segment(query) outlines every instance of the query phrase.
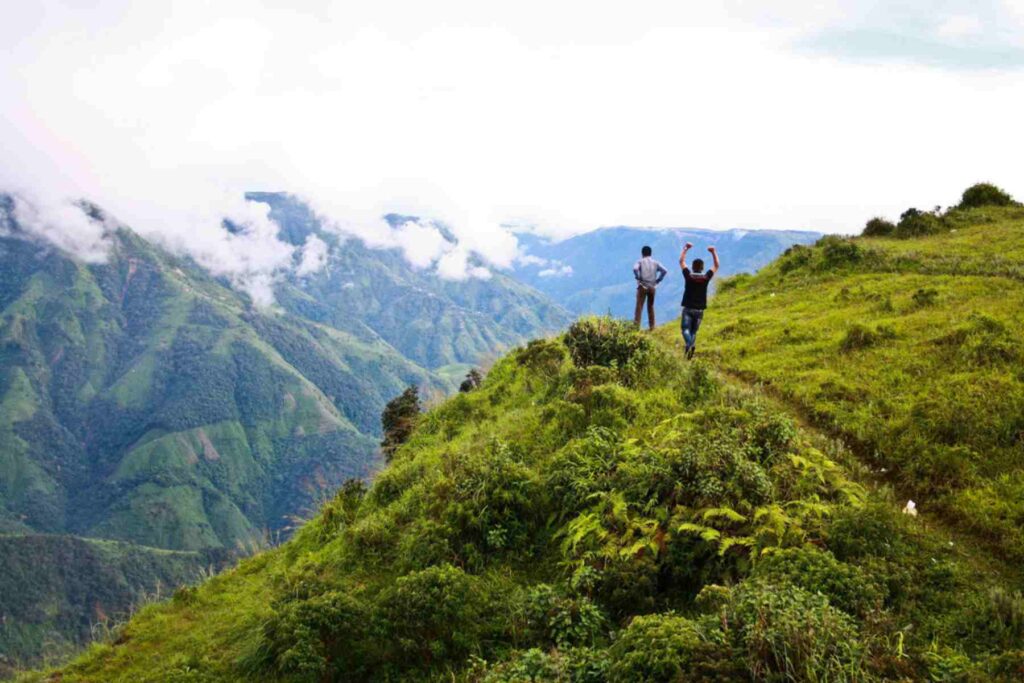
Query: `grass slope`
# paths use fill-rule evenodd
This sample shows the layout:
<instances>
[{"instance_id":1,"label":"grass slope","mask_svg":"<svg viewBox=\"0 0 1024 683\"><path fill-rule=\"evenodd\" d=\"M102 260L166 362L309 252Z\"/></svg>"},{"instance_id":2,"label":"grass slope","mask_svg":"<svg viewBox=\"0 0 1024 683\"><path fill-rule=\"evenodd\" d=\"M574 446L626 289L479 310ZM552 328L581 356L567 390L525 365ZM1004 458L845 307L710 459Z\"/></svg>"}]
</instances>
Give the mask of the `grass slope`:
<instances>
[{"instance_id":1,"label":"grass slope","mask_svg":"<svg viewBox=\"0 0 1024 683\"><path fill-rule=\"evenodd\" d=\"M723 285L701 332L706 350L721 367L750 381L765 383L821 426L848 439L871 465L905 497L914 499L925 516L940 516L1014 564L1024 559L1024 340L1024 209L987 207L961 212L955 230L917 239L867 238L846 241L827 239L813 249L794 249L755 277L736 279Z\"/></svg>"},{"instance_id":2,"label":"grass slope","mask_svg":"<svg viewBox=\"0 0 1024 683\"><path fill-rule=\"evenodd\" d=\"M55 673L26 675L24 680L101 681L340 680L549 681L727 681L1014 680L1024 665L1024 599L997 573L979 573L977 564L943 533L901 513L885 490L856 483L870 476L841 442L795 421L770 395L719 378L706 362L683 363L670 347L607 320L576 324L563 340L534 342L497 362L480 389L457 396L426 414L369 491L347 486L289 542L162 604L147 607L113 637ZM717 312L724 319L730 304L722 299Z\"/></svg>"}]
</instances>

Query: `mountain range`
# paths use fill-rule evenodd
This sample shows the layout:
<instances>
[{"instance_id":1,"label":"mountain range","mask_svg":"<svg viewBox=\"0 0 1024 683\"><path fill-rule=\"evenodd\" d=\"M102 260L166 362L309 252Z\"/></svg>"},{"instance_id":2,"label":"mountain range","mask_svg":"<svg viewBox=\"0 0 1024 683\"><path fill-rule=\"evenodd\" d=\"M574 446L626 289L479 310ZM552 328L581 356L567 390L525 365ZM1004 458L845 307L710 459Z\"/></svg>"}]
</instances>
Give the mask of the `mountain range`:
<instances>
[{"instance_id":1,"label":"mountain range","mask_svg":"<svg viewBox=\"0 0 1024 683\"><path fill-rule=\"evenodd\" d=\"M374 250L323 229L305 206L288 196L262 194L285 239L302 241L315 231L329 247L325 266L316 275L290 276L276 285L276 307L263 308L186 257L175 256L122 225L108 235L111 246L105 262L87 265L23 231L9 196L0 203L0 358L0 526L8 556L0 568L0 654L21 658L86 638L91 623L128 608L133 596L215 561L274 541L348 478L367 478L376 466L381 411L385 403L412 383L428 392L449 392L472 364L530 336L557 331L569 321L568 314L539 293L502 275L456 285L411 267L397 251ZM49 608L20 609L13 590L33 583L33 566L61 566L60 556L95 547L75 537L128 543L74 566L60 582L96 586L111 569L102 558L144 555L151 565L174 564L174 571L130 571L130 591L104 591L107 599L67 603L54 591Z\"/></svg>"},{"instance_id":2,"label":"mountain range","mask_svg":"<svg viewBox=\"0 0 1024 683\"><path fill-rule=\"evenodd\" d=\"M304 202L286 193L252 192L247 199L267 204L282 241L303 246L313 235L327 246L324 265L313 272L284 274L274 285L274 306L260 306L226 280L105 215L101 207L82 205L109 226L109 252L101 263L84 263L24 230L11 196L0 195L0 598L0 657L23 662L73 651L101 625L108 625L150 597L229 566L236 558L285 538L348 478L368 479L379 465L380 413L386 402L414 383L428 396L452 392L469 369L525 341L564 329L578 311L599 310L613 295L631 297L628 270L634 241L650 238L656 247L685 233L612 229L553 244L523 236L529 254L573 265L573 278L547 278L531 265L456 282L410 264L399 249L373 248L327 227ZM723 248L731 267L758 267L790 242L811 239L804 233L770 233L762 237L730 235L737 248ZM627 260L625 284L600 286L619 274L607 261ZM393 226L409 219L388 215Z\"/></svg>"},{"instance_id":3,"label":"mountain range","mask_svg":"<svg viewBox=\"0 0 1024 683\"><path fill-rule=\"evenodd\" d=\"M682 283L678 260L681 248L688 241L695 244L689 259L703 258L709 268L711 261L705 247L717 245L722 259L720 276L755 272L794 244L811 244L822 236L819 232L788 230L734 230L716 231L694 228L645 228L620 226L604 228L560 240L554 240L530 233L518 235L524 254L512 273L515 278L534 287L575 314L609 314L630 319L633 315L635 302L635 283L632 276L632 266L640 256L641 246L652 246L654 258L662 263L669 273L659 289L656 298L656 317L663 322L679 317Z\"/></svg>"},{"instance_id":4,"label":"mountain range","mask_svg":"<svg viewBox=\"0 0 1024 683\"><path fill-rule=\"evenodd\" d=\"M369 486L345 485L289 540L137 614L68 664L23 676L25 681L456 681L461 683L751 681L1020 681L1024 675L1024 600L1022 582L1024 498L1024 208L1006 198L1000 205L970 203L970 190L960 205L922 221L912 213L878 233L851 239L829 236L809 247L795 246L757 274L723 280L706 317L695 359L685 359L674 324L643 333L624 320L592 317L576 321L562 334L531 341L497 359L481 382L422 413L410 410L389 461Z\"/></svg>"}]
</instances>

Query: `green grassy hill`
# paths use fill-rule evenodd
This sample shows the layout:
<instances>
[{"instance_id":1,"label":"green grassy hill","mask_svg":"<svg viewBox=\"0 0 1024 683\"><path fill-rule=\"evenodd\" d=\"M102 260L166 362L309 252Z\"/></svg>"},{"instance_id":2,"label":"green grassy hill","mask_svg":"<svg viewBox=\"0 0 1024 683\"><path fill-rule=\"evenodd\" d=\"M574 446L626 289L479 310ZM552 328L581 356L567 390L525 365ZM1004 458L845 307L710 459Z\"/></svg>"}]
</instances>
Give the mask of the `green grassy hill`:
<instances>
[{"instance_id":1,"label":"green grassy hill","mask_svg":"<svg viewBox=\"0 0 1024 683\"><path fill-rule=\"evenodd\" d=\"M818 431L780 394L720 373L704 360L685 363L673 348L674 330L651 337L609 320L578 323L562 339L534 342L497 362L480 389L459 395L427 413L370 490L346 487L295 538L194 589L180 590L169 602L148 607L115 635L52 675L63 681L314 681L318 680L557 681L730 681L1017 680L1024 667L1024 605L1017 568L965 545L943 525L900 513L902 502L853 451L829 430ZM747 296L736 286L716 300L717 328L707 330L707 340L723 335L729 310Z\"/></svg>"},{"instance_id":2,"label":"green grassy hill","mask_svg":"<svg viewBox=\"0 0 1024 683\"><path fill-rule=\"evenodd\" d=\"M702 330L697 361L682 361L675 325L649 335L603 318L578 323L559 339L534 342L500 359L479 389L458 395L425 414L371 487L345 486L293 539L161 604L152 605L69 665L24 680L101 681L488 681L1012 681L1024 678L1024 601L1020 563L1020 479L1023 376L1020 350L1022 303L1017 255L1024 240L1024 208L961 208L925 221L911 215L890 238L824 239L813 247L793 248L765 271L722 283ZM998 256L974 251L984 243L1001 244ZM919 504L917 517L901 511L910 496Z\"/></svg>"},{"instance_id":3,"label":"green grassy hill","mask_svg":"<svg viewBox=\"0 0 1024 683\"><path fill-rule=\"evenodd\" d=\"M1024 207L987 207L951 212L941 233L912 239L884 238L826 239L813 249L795 248L755 277L726 282L701 333L716 364L747 381L762 383L817 425L850 441L864 458L900 494L915 501L924 515L940 518L984 543L991 551L1017 564L1024 559L1024 274Z\"/></svg>"}]
</instances>

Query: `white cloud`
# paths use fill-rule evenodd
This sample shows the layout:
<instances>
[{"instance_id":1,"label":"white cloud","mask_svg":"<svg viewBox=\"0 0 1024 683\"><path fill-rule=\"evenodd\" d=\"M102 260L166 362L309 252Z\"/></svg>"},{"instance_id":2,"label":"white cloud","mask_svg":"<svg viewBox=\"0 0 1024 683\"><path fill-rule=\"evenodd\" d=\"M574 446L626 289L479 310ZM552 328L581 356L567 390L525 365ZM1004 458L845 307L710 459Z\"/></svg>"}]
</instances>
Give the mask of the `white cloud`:
<instances>
[{"instance_id":1,"label":"white cloud","mask_svg":"<svg viewBox=\"0 0 1024 683\"><path fill-rule=\"evenodd\" d=\"M282 189L304 196L338 230L374 246L401 249L412 262L458 280L506 267L516 259L518 243L502 223L531 224L544 234L565 236L604 224L856 230L873 214L894 216L908 206L948 205L969 184L985 177L1024 195L1024 138L1017 135L1023 80L1005 46L1020 42L1020 23L1007 23L1004 33L971 36L972 50L993 52L1000 67L979 72L932 67L905 53L882 65L847 59L836 49L808 55L791 48L795 40L837 26L897 27L918 38L934 36L935 14L926 3L789 2L769 3L686 3L652 0L629 7L605 0L523 1L511 6L460 0L364 3L182 0L173 5L102 0L84 5L48 0L7 7L0 31L0 109L6 124L0 134L7 160L0 181L65 197L88 197L144 234L157 235L253 291L264 291L297 259L293 247L278 242L240 198L247 189ZM989 30L1021 5L955 1L943 6L949 16L975 16ZM240 236L223 235L221 217L242 217L251 227ZM424 219L393 231L380 217L388 211ZM970 33L974 27L961 20L945 30ZM946 51L943 65L968 54ZM441 223L449 228L457 246L443 237Z\"/></svg>"},{"instance_id":2,"label":"white cloud","mask_svg":"<svg viewBox=\"0 0 1024 683\"><path fill-rule=\"evenodd\" d=\"M545 269L538 272L538 276L543 277L565 277L573 275L573 268L569 265L563 264L554 267Z\"/></svg>"},{"instance_id":3,"label":"white cloud","mask_svg":"<svg viewBox=\"0 0 1024 683\"><path fill-rule=\"evenodd\" d=\"M77 254L86 263L102 263L106 261L111 244L108 233L112 227L103 221L93 219L84 212L82 206L61 198L35 196L30 198L20 194L14 196L14 217L21 228L34 238L45 240L63 250Z\"/></svg>"},{"instance_id":4,"label":"white cloud","mask_svg":"<svg viewBox=\"0 0 1024 683\"><path fill-rule=\"evenodd\" d=\"M295 270L296 275L301 277L309 275L319 271L326 265L329 250L327 244L320 238L315 235L308 235L301 250L301 258L299 263Z\"/></svg>"},{"instance_id":5,"label":"white cloud","mask_svg":"<svg viewBox=\"0 0 1024 683\"><path fill-rule=\"evenodd\" d=\"M984 32L984 26L981 20L977 16L971 15L955 15L947 18L939 24L936 30L936 34L942 38L948 38L957 39L967 37L974 37L980 35Z\"/></svg>"}]
</instances>

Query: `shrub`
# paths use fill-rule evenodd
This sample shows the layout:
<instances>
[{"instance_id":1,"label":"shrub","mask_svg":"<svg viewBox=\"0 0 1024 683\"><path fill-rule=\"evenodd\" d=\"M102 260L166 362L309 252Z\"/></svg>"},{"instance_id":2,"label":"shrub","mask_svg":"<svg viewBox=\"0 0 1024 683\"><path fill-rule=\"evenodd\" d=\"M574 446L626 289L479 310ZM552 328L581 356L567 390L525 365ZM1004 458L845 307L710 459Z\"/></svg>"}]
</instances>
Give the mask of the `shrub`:
<instances>
[{"instance_id":1,"label":"shrub","mask_svg":"<svg viewBox=\"0 0 1024 683\"><path fill-rule=\"evenodd\" d=\"M753 280L753 275L746 273L739 273L734 275L717 281L716 292L721 293L739 288Z\"/></svg>"},{"instance_id":2,"label":"shrub","mask_svg":"<svg viewBox=\"0 0 1024 683\"><path fill-rule=\"evenodd\" d=\"M778 551L767 556L755 566L754 576L763 578L777 585L791 584L810 592L819 592L829 598L830 603L849 614L865 616L878 606L884 596L882 588L874 582L858 567L838 561L831 553L807 548L792 548Z\"/></svg>"},{"instance_id":3,"label":"shrub","mask_svg":"<svg viewBox=\"0 0 1024 683\"><path fill-rule=\"evenodd\" d=\"M470 671L471 680L480 680L484 683L523 683L529 681L570 681L574 683L606 683L609 661L607 649L581 648L545 652L536 648L515 652L508 660L489 667L484 664L482 678L474 677L482 672Z\"/></svg>"},{"instance_id":4,"label":"shrub","mask_svg":"<svg viewBox=\"0 0 1024 683\"><path fill-rule=\"evenodd\" d=\"M421 413L421 408L417 386L410 386L402 394L388 402L382 414L381 419L383 438L380 445L385 458L389 461L400 446L408 440Z\"/></svg>"},{"instance_id":5,"label":"shrub","mask_svg":"<svg viewBox=\"0 0 1024 683\"><path fill-rule=\"evenodd\" d=\"M517 363L536 372L547 375L556 375L559 371L565 358L565 349L558 341L546 339L537 339L529 342L526 347L517 350L515 356Z\"/></svg>"},{"instance_id":6,"label":"shrub","mask_svg":"<svg viewBox=\"0 0 1024 683\"><path fill-rule=\"evenodd\" d=\"M961 327L939 340L939 344L952 347L961 361L972 366L985 366L1015 362L1020 356L1019 344L1003 322L987 315L975 313L970 316L967 325Z\"/></svg>"},{"instance_id":7,"label":"shrub","mask_svg":"<svg viewBox=\"0 0 1024 683\"><path fill-rule=\"evenodd\" d=\"M732 603L727 611L731 623L746 654L748 669L753 680L844 680L865 678L861 672L863 649L855 623L850 616L831 606L825 596L811 593L799 587L775 584L762 580L749 579L734 589Z\"/></svg>"},{"instance_id":8,"label":"shrub","mask_svg":"<svg viewBox=\"0 0 1024 683\"><path fill-rule=\"evenodd\" d=\"M806 266L811 262L813 251L808 247L801 245L794 245L786 249L779 261L780 272L784 275L788 273L802 268Z\"/></svg>"},{"instance_id":9,"label":"shrub","mask_svg":"<svg viewBox=\"0 0 1024 683\"><path fill-rule=\"evenodd\" d=\"M578 367L585 367L595 365L610 367L624 367L636 356L649 353L652 346L650 340L627 321L616 320L606 317L593 317L580 320L572 324L566 334L565 341L574 364Z\"/></svg>"},{"instance_id":10,"label":"shrub","mask_svg":"<svg viewBox=\"0 0 1024 683\"><path fill-rule=\"evenodd\" d=\"M308 679L333 679L338 676L366 674L365 666L372 666L372 659L360 645L368 630L370 614L366 606L348 592L328 591L302 599L285 600L275 604L273 613L264 626L257 667L270 664L278 674L299 676Z\"/></svg>"},{"instance_id":11,"label":"shrub","mask_svg":"<svg viewBox=\"0 0 1024 683\"><path fill-rule=\"evenodd\" d=\"M902 214L893 235L900 238L906 238L930 235L943 231L945 227L940 217L934 213L921 211L915 208L910 208Z\"/></svg>"},{"instance_id":12,"label":"shrub","mask_svg":"<svg viewBox=\"0 0 1024 683\"><path fill-rule=\"evenodd\" d=\"M880 217L876 217L868 220L861 234L866 237L876 237L892 235L896 228L892 222Z\"/></svg>"},{"instance_id":13,"label":"shrub","mask_svg":"<svg viewBox=\"0 0 1024 683\"><path fill-rule=\"evenodd\" d=\"M451 565L433 567L401 577L380 597L381 611L387 625L382 639L388 647L394 650L402 667L416 668L433 665L441 661L456 661L467 656L481 642L488 639L490 611L483 581Z\"/></svg>"},{"instance_id":14,"label":"shrub","mask_svg":"<svg viewBox=\"0 0 1024 683\"><path fill-rule=\"evenodd\" d=\"M577 645L594 645L603 632L605 625L605 618L600 609L586 596L566 596L550 585L540 584L529 592L526 602L526 613L528 626L538 641L564 649Z\"/></svg>"},{"instance_id":15,"label":"shrub","mask_svg":"<svg viewBox=\"0 0 1024 683\"><path fill-rule=\"evenodd\" d=\"M864 254L861 248L853 241L835 236L827 236L818 241L818 245L821 249L822 255L822 268L830 270L858 264L863 260Z\"/></svg>"},{"instance_id":16,"label":"shrub","mask_svg":"<svg viewBox=\"0 0 1024 683\"><path fill-rule=\"evenodd\" d=\"M459 391L462 393L466 393L472 391L477 388L482 384L483 378L479 370L474 368L469 371L459 387Z\"/></svg>"},{"instance_id":17,"label":"shrub","mask_svg":"<svg viewBox=\"0 0 1024 683\"><path fill-rule=\"evenodd\" d=\"M526 544L545 511L544 498L536 473L520 462L513 448L502 442L494 441L485 448L452 455L443 466L447 476L439 478L430 494L431 505L436 508L450 540L456 547L475 546L480 552L489 551L495 552L521 548Z\"/></svg>"},{"instance_id":18,"label":"shrub","mask_svg":"<svg viewBox=\"0 0 1024 683\"><path fill-rule=\"evenodd\" d=\"M719 389L719 383L714 376L710 366L704 361L689 363L687 372L683 382L683 398L686 403L691 404L700 403L715 395Z\"/></svg>"},{"instance_id":19,"label":"shrub","mask_svg":"<svg viewBox=\"0 0 1024 683\"><path fill-rule=\"evenodd\" d=\"M973 208L985 206L1009 206L1015 204L1013 198L1006 192L1000 188L990 183L978 183L966 189L963 193L959 207L962 208Z\"/></svg>"},{"instance_id":20,"label":"shrub","mask_svg":"<svg viewBox=\"0 0 1024 683\"><path fill-rule=\"evenodd\" d=\"M615 683L671 682L698 680L739 680L745 677L728 644L723 641L716 642L703 638L700 630L695 622L672 613L639 616L633 619L610 649L611 663L608 672L608 682Z\"/></svg>"},{"instance_id":21,"label":"shrub","mask_svg":"<svg viewBox=\"0 0 1024 683\"><path fill-rule=\"evenodd\" d=\"M779 458L789 451L797 435L796 425L792 420L782 414L772 413L764 416L753 424L748 436L750 444L753 448L753 455L755 460L762 465L770 466Z\"/></svg>"},{"instance_id":22,"label":"shrub","mask_svg":"<svg viewBox=\"0 0 1024 683\"><path fill-rule=\"evenodd\" d=\"M835 556L843 561L874 557L889 559L900 559L909 552L909 548L901 540L905 535L905 518L883 503L877 503L858 507L839 508L827 530L826 544Z\"/></svg>"}]
</instances>

